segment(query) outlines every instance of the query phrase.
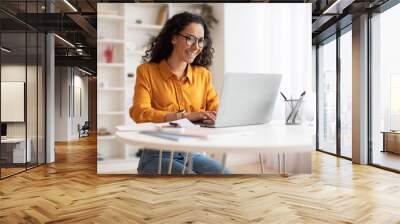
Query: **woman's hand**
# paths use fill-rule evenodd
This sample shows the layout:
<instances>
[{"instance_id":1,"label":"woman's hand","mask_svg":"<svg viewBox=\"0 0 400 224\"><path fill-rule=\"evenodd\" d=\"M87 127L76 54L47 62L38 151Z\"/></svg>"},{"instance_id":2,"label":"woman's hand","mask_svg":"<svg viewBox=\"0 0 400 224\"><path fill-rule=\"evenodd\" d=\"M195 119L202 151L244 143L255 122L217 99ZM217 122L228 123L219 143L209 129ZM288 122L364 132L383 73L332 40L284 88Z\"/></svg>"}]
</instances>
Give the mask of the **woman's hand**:
<instances>
[{"instance_id":1,"label":"woman's hand","mask_svg":"<svg viewBox=\"0 0 400 224\"><path fill-rule=\"evenodd\" d=\"M211 123L211 124L215 123L216 117L216 111L203 111L199 112L189 112L184 114L184 117L193 122L202 121L202 122Z\"/></svg>"}]
</instances>

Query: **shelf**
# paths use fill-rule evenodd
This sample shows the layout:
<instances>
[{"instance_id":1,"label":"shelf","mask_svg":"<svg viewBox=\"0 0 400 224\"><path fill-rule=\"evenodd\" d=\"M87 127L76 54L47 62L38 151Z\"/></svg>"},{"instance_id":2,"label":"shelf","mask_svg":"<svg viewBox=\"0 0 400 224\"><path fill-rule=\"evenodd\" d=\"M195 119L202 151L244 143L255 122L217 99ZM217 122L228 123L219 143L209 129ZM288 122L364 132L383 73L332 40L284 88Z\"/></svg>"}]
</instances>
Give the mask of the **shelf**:
<instances>
[{"instance_id":1,"label":"shelf","mask_svg":"<svg viewBox=\"0 0 400 224\"><path fill-rule=\"evenodd\" d=\"M124 88L122 87L109 87L105 88L98 88L99 91L124 91Z\"/></svg>"},{"instance_id":2,"label":"shelf","mask_svg":"<svg viewBox=\"0 0 400 224\"><path fill-rule=\"evenodd\" d=\"M127 54L129 55L129 54L133 55L131 54L136 55L144 55L145 54L145 50L127 50Z\"/></svg>"},{"instance_id":3,"label":"shelf","mask_svg":"<svg viewBox=\"0 0 400 224\"><path fill-rule=\"evenodd\" d=\"M99 39L98 38L97 43L109 43L120 44L124 44L124 40L118 39Z\"/></svg>"},{"instance_id":4,"label":"shelf","mask_svg":"<svg viewBox=\"0 0 400 224\"><path fill-rule=\"evenodd\" d=\"M129 27L127 28L134 29L147 29L159 31L163 28L162 27L161 25L145 24L132 24L127 26Z\"/></svg>"},{"instance_id":5,"label":"shelf","mask_svg":"<svg viewBox=\"0 0 400 224\"><path fill-rule=\"evenodd\" d=\"M132 4L133 5L128 4L128 7L135 7L152 8L160 8L162 6L168 6L169 3L164 3L156 2L158 3L148 2L140 2L142 3L138 3Z\"/></svg>"},{"instance_id":6,"label":"shelf","mask_svg":"<svg viewBox=\"0 0 400 224\"><path fill-rule=\"evenodd\" d=\"M122 21L124 20L124 16L112 15L106 15L102 14L104 15L98 15L97 18L100 19L112 21Z\"/></svg>"},{"instance_id":7,"label":"shelf","mask_svg":"<svg viewBox=\"0 0 400 224\"><path fill-rule=\"evenodd\" d=\"M98 115L105 116L116 116L123 115L126 113L123 111L107 111L103 112L99 112Z\"/></svg>"},{"instance_id":8,"label":"shelf","mask_svg":"<svg viewBox=\"0 0 400 224\"><path fill-rule=\"evenodd\" d=\"M106 135L104 136L97 136L97 140L112 140L116 139L116 136L114 135Z\"/></svg>"},{"instance_id":9,"label":"shelf","mask_svg":"<svg viewBox=\"0 0 400 224\"><path fill-rule=\"evenodd\" d=\"M122 63L98 63L98 67L111 67L120 68L124 68L124 64Z\"/></svg>"}]
</instances>

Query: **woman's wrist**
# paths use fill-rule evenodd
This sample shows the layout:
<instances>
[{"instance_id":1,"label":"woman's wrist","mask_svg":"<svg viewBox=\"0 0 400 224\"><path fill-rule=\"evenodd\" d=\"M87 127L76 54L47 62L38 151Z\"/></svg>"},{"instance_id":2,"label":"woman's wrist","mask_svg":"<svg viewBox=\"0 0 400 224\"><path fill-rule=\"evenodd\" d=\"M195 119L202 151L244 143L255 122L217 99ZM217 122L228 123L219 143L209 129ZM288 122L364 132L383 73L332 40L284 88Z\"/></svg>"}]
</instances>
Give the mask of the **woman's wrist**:
<instances>
[{"instance_id":1,"label":"woman's wrist","mask_svg":"<svg viewBox=\"0 0 400 224\"><path fill-rule=\"evenodd\" d=\"M177 120L186 118L186 113L184 112L179 112L175 114L177 115L176 116Z\"/></svg>"}]
</instances>

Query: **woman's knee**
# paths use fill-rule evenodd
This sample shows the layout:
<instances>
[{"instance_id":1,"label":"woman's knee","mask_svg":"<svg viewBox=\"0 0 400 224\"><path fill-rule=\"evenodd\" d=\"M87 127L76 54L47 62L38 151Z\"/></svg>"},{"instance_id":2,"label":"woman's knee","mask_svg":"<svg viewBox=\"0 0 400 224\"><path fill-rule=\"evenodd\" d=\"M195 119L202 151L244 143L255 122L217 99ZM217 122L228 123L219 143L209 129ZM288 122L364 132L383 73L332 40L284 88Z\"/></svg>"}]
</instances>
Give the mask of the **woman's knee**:
<instances>
[{"instance_id":1,"label":"woman's knee","mask_svg":"<svg viewBox=\"0 0 400 224\"><path fill-rule=\"evenodd\" d=\"M193 157L193 169L196 173L207 174L230 174L231 172L228 168L224 167L220 162L209 157L205 156L201 154L197 154L197 155Z\"/></svg>"}]
</instances>

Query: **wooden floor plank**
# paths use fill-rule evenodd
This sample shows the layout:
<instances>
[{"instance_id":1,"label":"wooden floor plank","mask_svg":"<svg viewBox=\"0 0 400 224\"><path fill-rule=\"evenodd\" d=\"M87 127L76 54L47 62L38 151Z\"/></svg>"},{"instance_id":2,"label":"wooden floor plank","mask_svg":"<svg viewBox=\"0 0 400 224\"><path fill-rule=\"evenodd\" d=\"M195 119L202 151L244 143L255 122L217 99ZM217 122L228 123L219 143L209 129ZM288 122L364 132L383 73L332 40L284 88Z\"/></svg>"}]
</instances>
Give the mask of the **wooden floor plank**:
<instances>
[{"instance_id":1,"label":"wooden floor plank","mask_svg":"<svg viewBox=\"0 0 400 224\"><path fill-rule=\"evenodd\" d=\"M275 175L241 175L212 177L204 176L170 177L143 177L132 175L96 175L96 137L82 138L82 140L56 146L56 163L42 166L0 181L0 223L400 223L400 175L368 166L355 165L348 161L318 152L312 154L313 170L312 175L296 175L285 178Z\"/></svg>"}]
</instances>

